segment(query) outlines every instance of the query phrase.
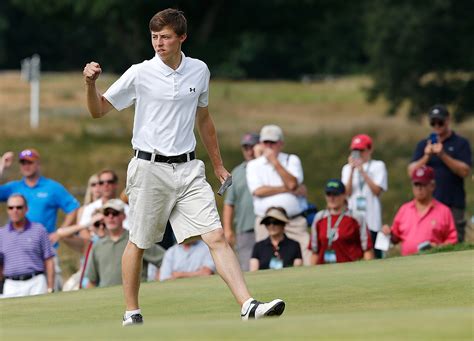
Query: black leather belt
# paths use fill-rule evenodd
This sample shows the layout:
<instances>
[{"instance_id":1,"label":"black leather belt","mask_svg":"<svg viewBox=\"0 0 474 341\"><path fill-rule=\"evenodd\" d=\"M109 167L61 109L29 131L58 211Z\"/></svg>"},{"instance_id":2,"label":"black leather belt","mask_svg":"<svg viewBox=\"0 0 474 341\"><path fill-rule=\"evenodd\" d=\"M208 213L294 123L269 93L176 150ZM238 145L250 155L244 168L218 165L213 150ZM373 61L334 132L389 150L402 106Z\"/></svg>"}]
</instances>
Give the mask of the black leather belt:
<instances>
[{"instance_id":1,"label":"black leather belt","mask_svg":"<svg viewBox=\"0 0 474 341\"><path fill-rule=\"evenodd\" d=\"M35 272L28 274L19 275L15 276L5 276L6 280L7 279L18 281L25 281L30 279L38 275L44 274L44 272L40 271L35 271Z\"/></svg>"},{"instance_id":2,"label":"black leather belt","mask_svg":"<svg viewBox=\"0 0 474 341\"><path fill-rule=\"evenodd\" d=\"M137 150L134 151L134 156L140 159L142 159L148 161L157 162L170 163L182 163L190 161L195 159L195 153L193 150L192 152L174 156L166 156L155 154L154 156L154 160L152 160L153 154L148 152Z\"/></svg>"}]
</instances>

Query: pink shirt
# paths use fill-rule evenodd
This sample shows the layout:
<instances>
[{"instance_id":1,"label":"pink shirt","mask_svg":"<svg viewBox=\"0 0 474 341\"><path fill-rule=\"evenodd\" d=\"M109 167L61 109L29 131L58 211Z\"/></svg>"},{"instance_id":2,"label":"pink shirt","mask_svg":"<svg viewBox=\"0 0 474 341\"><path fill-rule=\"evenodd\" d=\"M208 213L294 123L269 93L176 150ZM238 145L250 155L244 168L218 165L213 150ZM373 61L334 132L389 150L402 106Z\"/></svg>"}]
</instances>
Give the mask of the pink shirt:
<instances>
[{"instance_id":1,"label":"pink shirt","mask_svg":"<svg viewBox=\"0 0 474 341\"><path fill-rule=\"evenodd\" d=\"M421 214L417 211L414 200L404 204L398 211L394 219L391 231L393 242L401 241L401 254L405 256L419 252L417 248L420 243L427 241L437 244L455 244L457 241L457 234L452 214L449 208L433 198L432 204L424 214Z\"/></svg>"}]
</instances>

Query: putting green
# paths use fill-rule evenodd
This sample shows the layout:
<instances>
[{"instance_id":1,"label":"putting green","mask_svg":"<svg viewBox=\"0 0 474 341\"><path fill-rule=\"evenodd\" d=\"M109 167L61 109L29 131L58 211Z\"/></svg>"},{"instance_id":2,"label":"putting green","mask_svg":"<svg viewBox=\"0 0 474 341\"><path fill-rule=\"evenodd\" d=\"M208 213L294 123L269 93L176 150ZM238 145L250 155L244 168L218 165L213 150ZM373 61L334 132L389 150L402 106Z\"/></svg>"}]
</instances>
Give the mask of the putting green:
<instances>
[{"instance_id":1,"label":"putting green","mask_svg":"<svg viewBox=\"0 0 474 341\"><path fill-rule=\"evenodd\" d=\"M474 339L473 274L474 250L373 261L259 272L246 275L246 279L255 297L264 300L280 297L286 301L287 309L281 318L246 322L240 321L239 310L227 288L218 276L181 280L163 283L147 283L142 285L141 300L145 323L142 327L121 328L123 305L121 287L86 290L33 297L0 300L0 339L49 339L153 339L206 340L239 339L243 340L338 339L427 339Z\"/></svg>"}]
</instances>

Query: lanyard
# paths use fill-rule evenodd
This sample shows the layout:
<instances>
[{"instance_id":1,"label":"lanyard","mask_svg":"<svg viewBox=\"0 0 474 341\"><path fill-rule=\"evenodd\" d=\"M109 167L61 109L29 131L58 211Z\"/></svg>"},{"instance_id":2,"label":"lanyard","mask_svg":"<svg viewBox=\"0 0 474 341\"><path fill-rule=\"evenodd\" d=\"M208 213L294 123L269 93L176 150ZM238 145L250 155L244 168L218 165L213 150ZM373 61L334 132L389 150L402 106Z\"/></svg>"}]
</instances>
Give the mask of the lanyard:
<instances>
[{"instance_id":1,"label":"lanyard","mask_svg":"<svg viewBox=\"0 0 474 341\"><path fill-rule=\"evenodd\" d=\"M358 170L359 189L362 195L362 191L365 184L365 181L360 171ZM368 163L367 170L366 168L366 173L369 173L369 170L371 163L372 160L369 160Z\"/></svg>"},{"instance_id":2,"label":"lanyard","mask_svg":"<svg viewBox=\"0 0 474 341\"><path fill-rule=\"evenodd\" d=\"M327 230L328 244L328 248L331 248L333 240L336 234L338 228L343 218L346 211L347 210L343 210L336 221L335 225L331 227L332 223L332 217L329 211L328 211Z\"/></svg>"}]
</instances>

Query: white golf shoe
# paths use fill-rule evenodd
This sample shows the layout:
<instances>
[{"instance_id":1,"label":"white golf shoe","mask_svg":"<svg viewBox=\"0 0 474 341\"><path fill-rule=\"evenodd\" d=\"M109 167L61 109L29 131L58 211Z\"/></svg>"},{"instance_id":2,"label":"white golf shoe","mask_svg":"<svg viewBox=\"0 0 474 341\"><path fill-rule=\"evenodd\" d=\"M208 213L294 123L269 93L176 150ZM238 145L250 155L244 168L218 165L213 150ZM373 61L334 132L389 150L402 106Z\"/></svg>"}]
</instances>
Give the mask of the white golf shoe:
<instances>
[{"instance_id":1,"label":"white golf shoe","mask_svg":"<svg viewBox=\"0 0 474 341\"><path fill-rule=\"evenodd\" d=\"M276 299L272 301L267 303L260 302L256 300L252 300L250 303L246 304L242 307L241 316L242 320L258 319L266 317L279 316L282 314L285 308L285 302L280 299Z\"/></svg>"},{"instance_id":2,"label":"white golf shoe","mask_svg":"<svg viewBox=\"0 0 474 341\"><path fill-rule=\"evenodd\" d=\"M143 316L140 314L133 314L126 319L123 316L123 326L140 325L144 324L143 323Z\"/></svg>"}]
</instances>

